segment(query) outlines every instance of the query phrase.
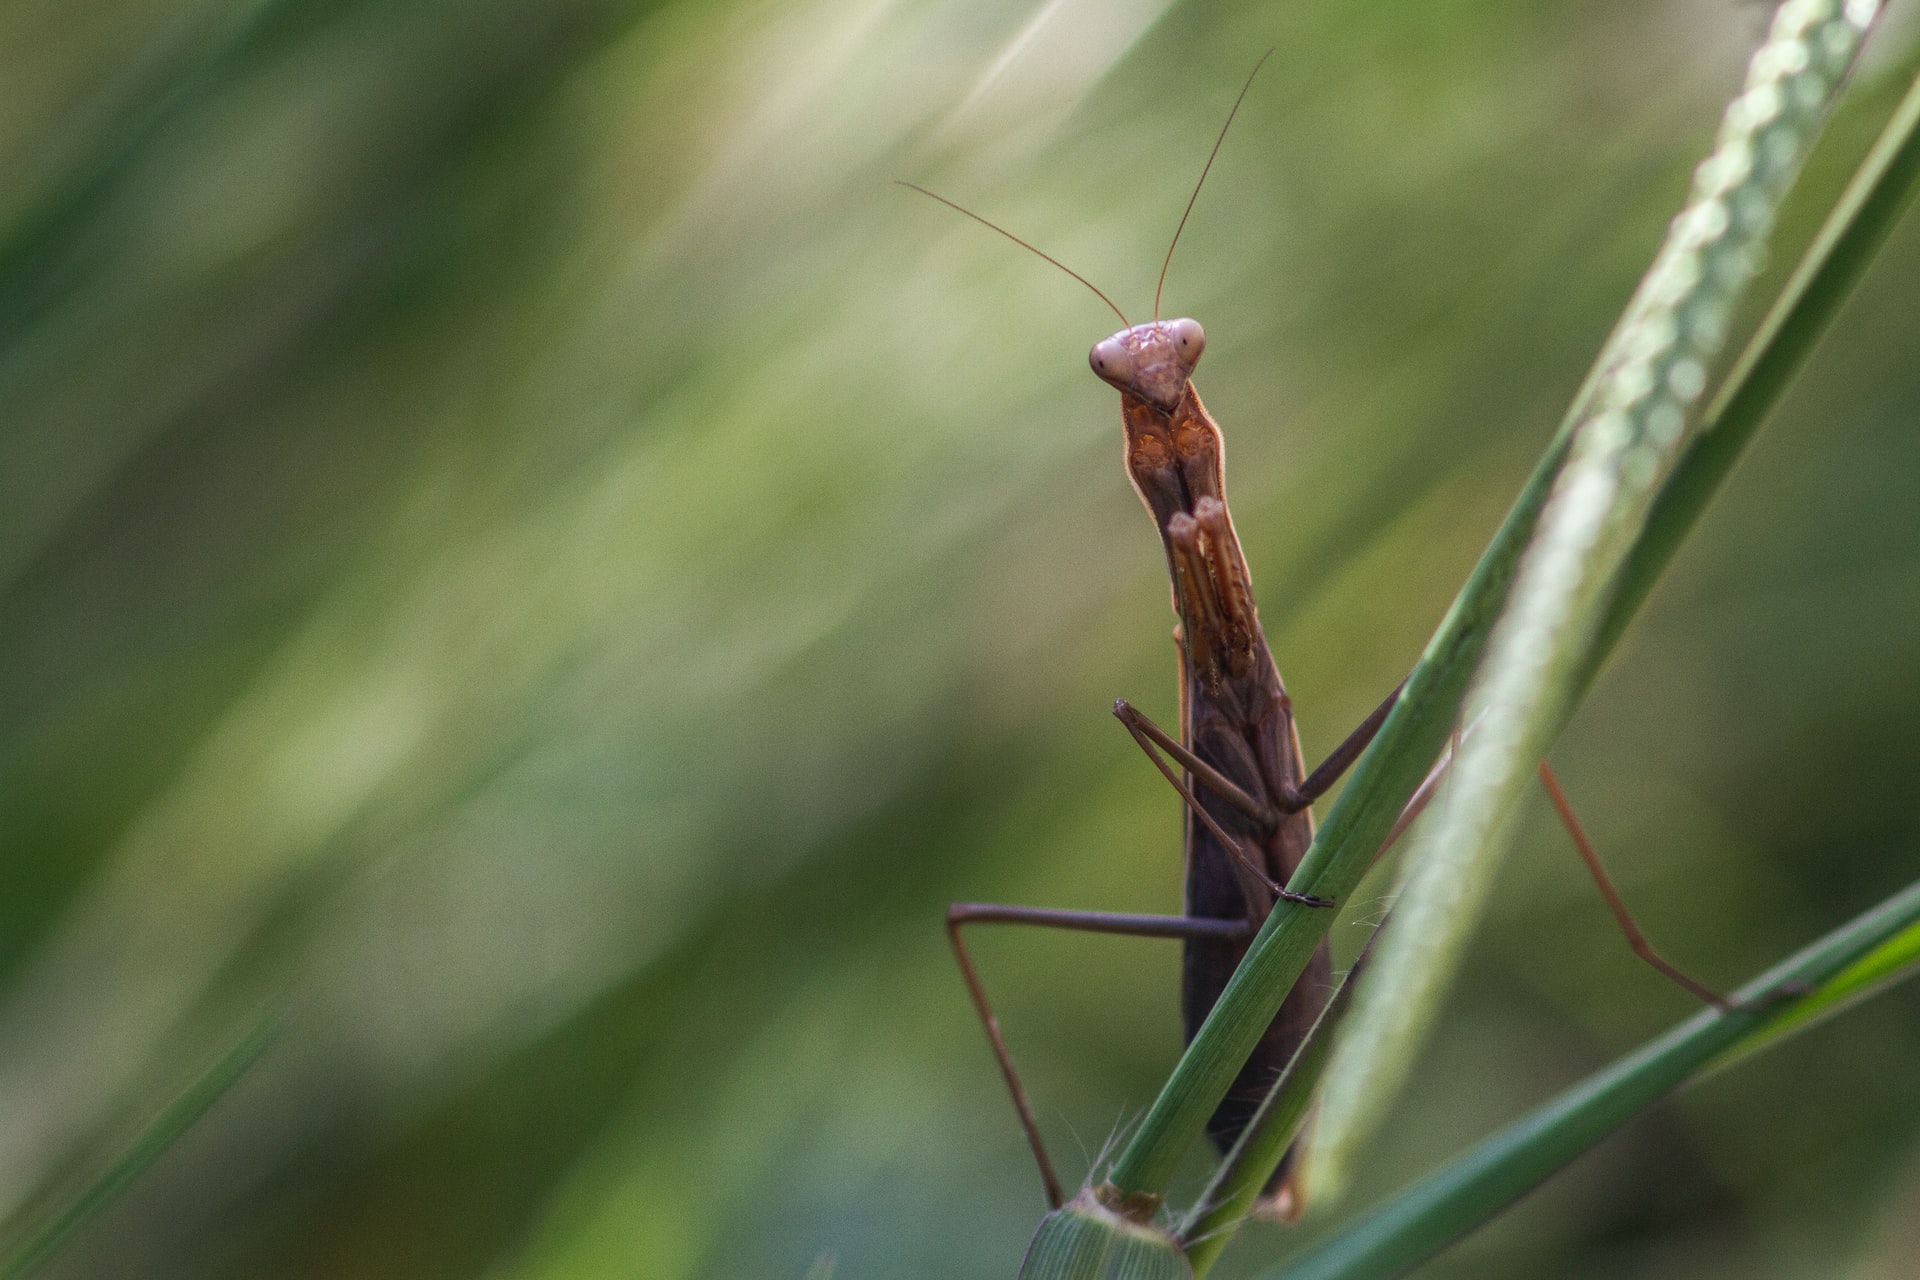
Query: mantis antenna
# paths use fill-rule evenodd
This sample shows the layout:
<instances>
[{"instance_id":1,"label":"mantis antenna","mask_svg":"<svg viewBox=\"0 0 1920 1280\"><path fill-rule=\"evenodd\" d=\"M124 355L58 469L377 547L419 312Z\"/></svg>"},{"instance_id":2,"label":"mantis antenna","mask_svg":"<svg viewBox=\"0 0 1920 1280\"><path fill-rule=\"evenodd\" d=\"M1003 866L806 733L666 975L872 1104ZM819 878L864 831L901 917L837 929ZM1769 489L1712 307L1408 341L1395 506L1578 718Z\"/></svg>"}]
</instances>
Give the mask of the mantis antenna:
<instances>
[{"instance_id":1,"label":"mantis antenna","mask_svg":"<svg viewBox=\"0 0 1920 1280\"><path fill-rule=\"evenodd\" d=\"M1173 253L1212 165L1222 145L1235 116L1260 69L1275 51L1270 48L1261 58L1250 73L1232 107L1209 156L1180 221L1166 255L1156 290L1154 306L1154 320L1159 320L1161 296Z\"/></svg>"},{"instance_id":2,"label":"mantis antenna","mask_svg":"<svg viewBox=\"0 0 1920 1280\"><path fill-rule=\"evenodd\" d=\"M1053 265L1085 286L1103 301L1119 318L1124 327L1131 327L1131 323L1111 299L1088 280L1050 255L996 224L951 200L915 183L896 179L896 184L918 192L978 222Z\"/></svg>"}]
</instances>

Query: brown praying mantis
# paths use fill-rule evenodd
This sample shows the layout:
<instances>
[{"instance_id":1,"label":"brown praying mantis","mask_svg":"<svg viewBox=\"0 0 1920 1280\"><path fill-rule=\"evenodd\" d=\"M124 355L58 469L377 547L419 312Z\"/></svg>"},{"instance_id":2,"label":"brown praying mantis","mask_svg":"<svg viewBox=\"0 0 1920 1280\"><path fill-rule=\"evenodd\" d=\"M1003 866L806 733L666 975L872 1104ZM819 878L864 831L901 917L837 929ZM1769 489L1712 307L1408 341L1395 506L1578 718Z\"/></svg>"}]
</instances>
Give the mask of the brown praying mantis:
<instances>
[{"instance_id":1,"label":"brown praying mantis","mask_svg":"<svg viewBox=\"0 0 1920 1280\"><path fill-rule=\"evenodd\" d=\"M1174 737L1121 699L1113 712L1180 797L1184 808L1185 914L1161 916L972 903L953 903L946 916L950 941L1034 1154L1051 1208L1066 1200L1033 1111L961 931L971 923L1012 923L1127 936L1182 939L1185 945L1182 997L1185 1038L1192 1039L1247 951L1247 945L1279 901L1326 909L1335 903L1290 891L1285 885L1314 839L1311 806L1365 750L1393 707L1397 689L1310 774L1305 769L1291 702L1259 621L1248 568L1226 503L1223 433L1200 401L1191 379L1206 343L1196 320L1157 318L1171 256L1253 76L1249 76L1216 140L1163 261L1153 321L1134 326L1104 292L1065 265L992 222L916 184L903 183L1004 235L1080 281L1118 315L1124 328L1092 347L1093 372L1120 392L1125 470L1160 534L1172 588L1181 708L1180 734ZM1230 1148L1323 1010L1334 989L1330 951L1324 939L1206 1126L1223 1153ZM1724 1008L1724 999L1663 959L1634 922L1548 764L1539 766L1549 796L1635 954L1691 993ZM1290 1221L1303 1211L1289 1153L1265 1188L1259 1210ZM1418 815L1440 778L1444 760L1406 807L1387 845Z\"/></svg>"}]
</instances>

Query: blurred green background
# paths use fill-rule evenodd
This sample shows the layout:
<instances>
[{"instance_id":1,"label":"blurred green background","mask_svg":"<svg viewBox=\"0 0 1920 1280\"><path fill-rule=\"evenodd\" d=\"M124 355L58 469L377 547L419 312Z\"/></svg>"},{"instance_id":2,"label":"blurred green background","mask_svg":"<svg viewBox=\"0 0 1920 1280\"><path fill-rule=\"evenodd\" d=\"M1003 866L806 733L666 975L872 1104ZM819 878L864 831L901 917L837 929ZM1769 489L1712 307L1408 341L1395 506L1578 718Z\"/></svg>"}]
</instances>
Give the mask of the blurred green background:
<instances>
[{"instance_id":1,"label":"blurred green background","mask_svg":"<svg viewBox=\"0 0 1920 1280\"><path fill-rule=\"evenodd\" d=\"M1041 1206L1038 1184L946 950L939 913L952 898L1156 912L1178 904L1177 803L1106 712L1120 695L1173 722L1172 622L1154 533L1119 471L1116 399L1081 363L1112 317L1070 279L888 179L923 180L1058 255L1139 313L1214 131L1259 53L1274 45L1174 259L1167 308L1209 326L1201 388L1230 436L1234 503L1274 644L1317 759L1405 672L1536 455L1664 230L1768 15L1749 2L1169 5L1159 0L736 3L21 0L0 21L0 1033L0 1206L56 1203L266 1009L290 1008L287 1030L252 1074L54 1267L68 1277L799 1277L826 1255L844 1277L1009 1275ZM1920 226L1910 217L1637 626L1555 758L1643 920L1676 958L1724 987L1909 881L1920 864ZM1889 996L1659 1108L1430 1271L1435 1276L1895 1278L1920 1273L1920 991ZM1687 1000L1633 961L1538 801L1460 995L1360 1194L1376 1195L1690 1011ZM985 932L978 953L1069 1178L1148 1102L1179 1048L1172 944ZM1788 260L1876 130L1914 62L1912 12L1897 5L1783 228ZM1241 1275L1289 1245L1261 1227L1222 1266Z\"/></svg>"}]
</instances>

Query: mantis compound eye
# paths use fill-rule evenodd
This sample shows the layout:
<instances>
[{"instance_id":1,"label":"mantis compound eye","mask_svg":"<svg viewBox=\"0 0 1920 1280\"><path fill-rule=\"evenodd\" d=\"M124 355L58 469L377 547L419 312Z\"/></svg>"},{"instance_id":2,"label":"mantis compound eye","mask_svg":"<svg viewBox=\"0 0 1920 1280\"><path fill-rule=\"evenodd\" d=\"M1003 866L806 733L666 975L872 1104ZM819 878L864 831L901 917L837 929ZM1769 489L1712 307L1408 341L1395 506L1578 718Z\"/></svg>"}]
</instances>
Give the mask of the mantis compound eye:
<instances>
[{"instance_id":1,"label":"mantis compound eye","mask_svg":"<svg viewBox=\"0 0 1920 1280\"><path fill-rule=\"evenodd\" d=\"M1197 321L1190 319L1177 319L1166 323L1165 329L1180 357L1190 370L1198 360L1205 347L1206 339L1203 328Z\"/></svg>"},{"instance_id":2,"label":"mantis compound eye","mask_svg":"<svg viewBox=\"0 0 1920 1280\"><path fill-rule=\"evenodd\" d=\"M1133 353L1124 341L1124 333L1104 340L1094 346L1089 354L1089 363L1096 375L1113 385L1126 387L1136 375L1136 365Z\"/></svg>"}]
</instances>

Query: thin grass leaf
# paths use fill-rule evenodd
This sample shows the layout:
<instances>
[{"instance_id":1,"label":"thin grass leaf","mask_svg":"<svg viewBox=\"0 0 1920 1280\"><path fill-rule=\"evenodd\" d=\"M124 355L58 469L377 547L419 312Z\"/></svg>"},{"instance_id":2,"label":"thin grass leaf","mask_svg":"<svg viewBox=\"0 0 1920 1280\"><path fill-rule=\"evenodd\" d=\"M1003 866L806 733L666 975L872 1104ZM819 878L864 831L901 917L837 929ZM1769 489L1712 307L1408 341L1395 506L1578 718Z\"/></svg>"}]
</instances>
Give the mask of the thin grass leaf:
<instances>
[{"instance_id":1,"label":"thin grass leaf","mask_svg":"<svg viewBox=\"0 0 1920 1280\"><path fill-rule=\"evenodd\" d=\"M241 1078L279 1034L281 1018L272 1016L243 1038L150 1121L121 1156L76 1199L8 1253L0 1264L0 1280L24 1280L52 1260L65 1246L158 1159Z\"/></svg>"},{"instance_id":2,"label":"thin grass leaf","mask_svg":"<svg viewBox=\"0 0 1920 1280\"><path fill-rule=\"evenodd\" d=\"M1738 991L1732 1011L1705 1010L1554 1099L1299 1257L1263 1274L1266 1280L1377 1280L1400 1275L1472 1230L1710 1063L1752 1041L1777 1042L1776 1030L1804 1028L1799 1000L1781 1004L1796 987L1832 983L1901 938L1912 938L1920 921L1920 883L1916 883L1776 966ZM1920 954L1910 950L1898 976L1911 976L1920 966Z\"/></svg>"},{"instance_id":3,"label":"thin grass leaf","mask_svg":"<svg viewBox=\"0 0 1920 1280\"><path fill-rule=\"evenodd\" d=\"M1915 965L1920 965L1920 925L1912 925L1824 983L1761 1032L1730 1049L1701 1074L1716 1073L1741 1060L1877 994L1911 974Z\"/></svg>"},{"instance_id":4,"label":"thin grass leaf","mask_svg":"<svg viewBox=\"0 0 1920 1280\"><path fill-rule=\"evenodd\" d=\"M1604 351L1590 404L1578 416L1572 449L1522 563L1466 705L1477 731L1462 745L1421 840L1372 980L1362 992L1329 1072L1321 1119L1305 1174L1309 1196L1325 1202L1341 1194L1355 1159L1405 1082L1484 908L1498 860L1510 843L1512 819L1537 763L1572 713L1590 673L1614 586L1647 524L1661 486L1683 454L1690 422L1733 313L1754 273L1777 212L1843 83L1874 15L1874 4L1787 0L1750 64L1745 89L1728 107L1713 152L1696 171L1693 192Z\"/></svg>"},{"instance_id":5,"label":"thin grass leaf","mask_svg":"<svg viewBox=\"0 0 1920 1280\"><path fill-rule=\"evenodd\" d=\"M1220 1166L1177 1233L1196 1276L1204 1276L1228 1242L1302 1128L1332 1052L1335 1034L1352 1006L1352 994L1373 947L1371 940L1344 979Z\"/></svg>"},{"instance_id":6,"label":"thin grass leaf","mask_svg":"<svg viewBox=\"0 0 1920 1280\"><path fill-rule=\"evenodd\" d=\"M1583 691L1654 585L1683 538L1758 429L1794 379L1920 186L1920 79L1916 77L1714 396L1698 431L1658 497L1622 574L1582 683Z\"/></svg>"}]
</instances>

